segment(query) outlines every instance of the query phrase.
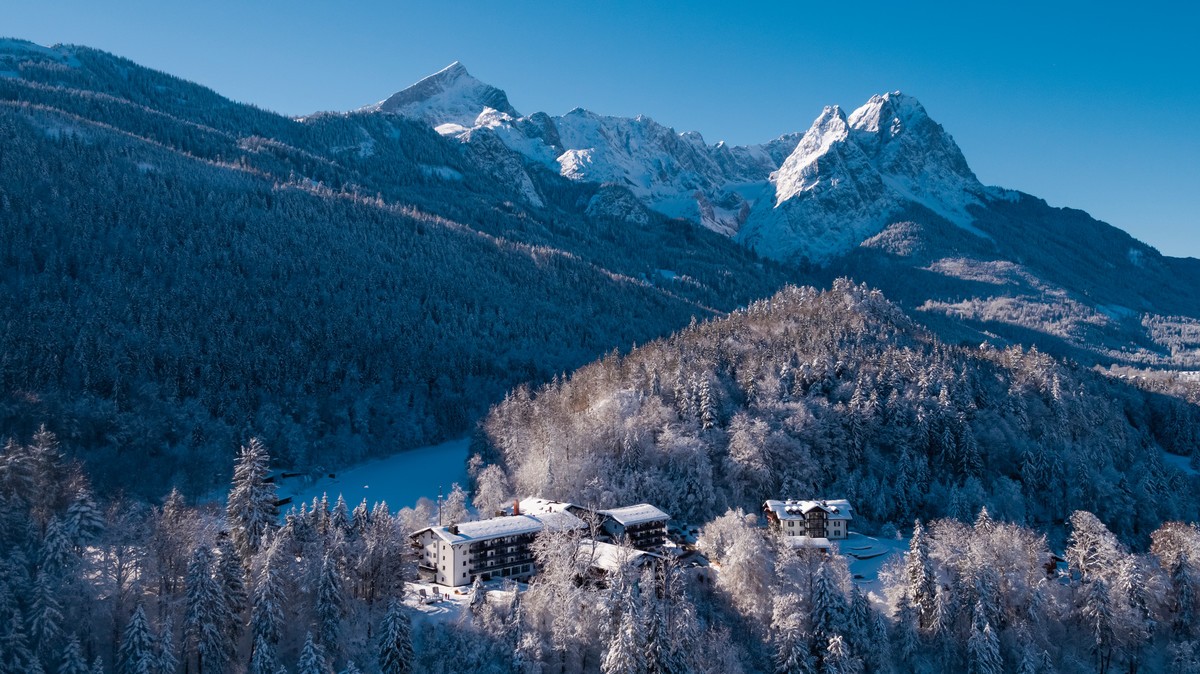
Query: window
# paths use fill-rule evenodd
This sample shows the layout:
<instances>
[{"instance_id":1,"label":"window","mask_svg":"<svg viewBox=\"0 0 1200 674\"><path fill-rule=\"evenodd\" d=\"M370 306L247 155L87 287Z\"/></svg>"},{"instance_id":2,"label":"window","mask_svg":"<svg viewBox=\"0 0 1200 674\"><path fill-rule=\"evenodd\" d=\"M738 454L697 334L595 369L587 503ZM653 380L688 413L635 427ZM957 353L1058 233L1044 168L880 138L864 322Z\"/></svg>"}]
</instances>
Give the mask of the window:
<instances>
[{"instance_id":1,"label":"window","mask_svg":"<svg viewBox=\"0 0 1200 674\"><path fill-rule=\"evenodd\" d=\"M466 567L467 565L467 563L465 559L462 564L462 566Z\"/></svg>"}]
</instances>

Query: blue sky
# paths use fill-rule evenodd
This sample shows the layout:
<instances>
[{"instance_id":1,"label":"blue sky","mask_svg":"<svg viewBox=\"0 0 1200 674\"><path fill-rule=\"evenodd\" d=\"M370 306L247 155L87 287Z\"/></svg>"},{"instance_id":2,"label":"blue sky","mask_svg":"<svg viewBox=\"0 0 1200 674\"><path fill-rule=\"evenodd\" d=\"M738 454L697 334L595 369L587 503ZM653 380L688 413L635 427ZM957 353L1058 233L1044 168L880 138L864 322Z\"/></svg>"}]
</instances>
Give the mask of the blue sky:
<instances>
[{"instance_id":1,"label":"blue sky","mask_svg":"<svg viewBox=\"0 0 1200 674\"><path fill-rule=\"evenodd\" d=\"M856 108L874 93L899 89L916 96L957 140L981 181L1030 192L1056 205L1083 209L1172 255L1200 256L1200 12L1189 3L1024 3L809 3L645 2L461 2L215 0L182 3L140 0L40 1L6 6L0 33L44 43L84 43L209 86L226 96L288 114L349 109L374 102L457 59L482 80L505 89L518 111L561 113L577 106L616 115L646 114L679 130L699 130L709 142L754 143L807 127L825 104Z\"/></svg>"}]
</instances>

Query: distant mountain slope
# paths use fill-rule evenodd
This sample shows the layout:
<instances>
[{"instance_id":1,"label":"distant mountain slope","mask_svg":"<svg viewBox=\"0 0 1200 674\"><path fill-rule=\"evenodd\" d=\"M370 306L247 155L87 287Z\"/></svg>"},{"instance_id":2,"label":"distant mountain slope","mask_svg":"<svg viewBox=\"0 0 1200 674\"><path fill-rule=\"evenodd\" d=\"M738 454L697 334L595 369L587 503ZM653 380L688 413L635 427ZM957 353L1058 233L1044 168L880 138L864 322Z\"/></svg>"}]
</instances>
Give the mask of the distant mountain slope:
<instances>
[{"instance_id":1,"label":"distant mountain slope","mask_svg":"<svg viewBox=\"0 0 1200 674\"><path fill-rule=\"evenodd\" d=\"M774 296L619 356L597 361L548 386L519 390L490 412L478 450L507 469L514 491L605 506L649 499L683 522L704 522L732 507L755 511L766 498L846 497L854 504L857 529L944 517L972 520L984 505L996 517L1058 531L1074 509L1092 510L1124 538L1144 544L1149 533L1164 521L1200 517L1194 472L1177 470L1165 451L1192 453L1200 410L1177 400L1161 398L1030 349L950 346L916 324L878 292L842 279L823 292L808 288L786 288Z\"/></svg>"},{"instance_id":2,"label":"distant mountain slope","mask_svg":"<svg viewBox=\"0 0 1200 674\"><path fill-rule=\"evenodd\" d=\"M951 135L912 97L896 92L876 96L848 115L838 106L827 107L803 134L790 134L759 146L707 145L697 132L678 133L649 119L608 117L577 108L564 116L493 114L482 97L444 109L438 96L422 99L421 116L435 126L464 106L477 114L473 126L437 126L468 145L502 143L531 167L547 168L575 181L609 183L625 187L647 208L702 224L768 257L810 268L823 267L826 280L847 273L884 289L912 313L953 340L1029 343L1086 361L1200 369L1200 260L1171 258L1078 210L1053 208L1033 196L980 184ZM413 87L396 96L422 98L422 87Z\"/></svg>"},{"instance_id":3,"label":"distant mountain slope","mask_svg":"<svg viewBox=\"0 0 1200 674\"><path fill-rule=\"evenodd\" d=\"M0 331L0 422L6 434L23 435L43 421L88 463L103 486L159 496L172 482L197 493L222 480L234 448L250 433L261 434L284 466L331 468L370 454L387 453L465 432L476 417L518 382L544 380L614 349L624 349L767 294L792 274L697 226L646 211L624 189L579 183L525 166L500 144L461 145L402 117L368 114L320 115L297 121L226 100L211 91L92 49L0 42L0 212L0 310L6 318Z\"/></svg>"}]
</instances>

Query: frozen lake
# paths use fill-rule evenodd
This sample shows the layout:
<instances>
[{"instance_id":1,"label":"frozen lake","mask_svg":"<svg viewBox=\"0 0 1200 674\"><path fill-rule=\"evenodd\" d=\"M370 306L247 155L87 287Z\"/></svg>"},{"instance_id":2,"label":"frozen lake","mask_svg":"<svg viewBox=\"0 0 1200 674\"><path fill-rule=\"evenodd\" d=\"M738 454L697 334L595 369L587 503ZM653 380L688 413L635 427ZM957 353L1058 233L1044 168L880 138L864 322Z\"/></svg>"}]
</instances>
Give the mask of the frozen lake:
<instances>
[{"instance_id":1,"label":"frozen lake","mask_svg":"<svg viewBox=\"0 0 1200 674\"><path fill-rule=\"evenodd\" d=\"M324 477L306 484L295 478L283 481L278 486L279 497L291 496L296 506L327 494L331 505L341 493L351 510L365 498L370 506L379 501L385 501L393 512L403 507L412 507L421 497L435 499L439 493L446 494L455 482L467 488L466 462L470 438L463 438L436 445L423 447L355 465L336 473L334 478Z\"/></svg>"}]
</instances>

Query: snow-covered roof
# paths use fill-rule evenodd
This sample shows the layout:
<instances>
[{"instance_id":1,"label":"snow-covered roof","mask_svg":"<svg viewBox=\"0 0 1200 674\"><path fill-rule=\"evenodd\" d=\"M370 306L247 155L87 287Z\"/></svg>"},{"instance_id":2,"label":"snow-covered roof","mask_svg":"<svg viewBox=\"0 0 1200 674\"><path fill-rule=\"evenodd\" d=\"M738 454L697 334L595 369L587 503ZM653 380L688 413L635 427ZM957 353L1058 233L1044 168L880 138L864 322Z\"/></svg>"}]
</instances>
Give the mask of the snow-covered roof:
<instances>
[{"instance_id":1,"label":"snow-covered roof","mask_svg":"<svg viewBox=\"0 0 1200 674\"><path fill-rule=\"evenodd\" d=\"M816 509L824 510L827 514L827 519L834 520L853 520L852 507L848 501L844 499L815 501L801 500L769 500L765 502L764 508L772 512L781 520L803 520L806 514Z\"/></svg>"},{"instance_id":2,"label":"snow-covered roof","mask_svg":"<svg viewBox=\"0 0 1200 674\"><path fill-rule=\"evenodd\" d=\"M603 515L608 516L623 526L630 526L655 521L665 521L670 519L669 515L652 505L643 503L635 505L612 509L597 511Z\"/></svg>"},{"instance_id":3,"label":"snow-covered roof","mask_svg":"<svg viewBox=\"0 0 1200 674\"><path fill-rule=\"evenodd\" d=\"M591 566L610 573L619 571L623 565L638 565L650 558L655 558L660 556L635 549L589 539L584 539L579 542L580 553L584 555L591 555Z\"/></svg>"},{"instance_id":4,"label":"snow-covered roof","mask_svg":"<svg viewBox=\"0 0 1200 674\"><path fill-rule=\"evenodd\" d=\"M463 522L456 526L457 532L453 532L449 526L427 527L410 535L415 538L428 530L444 541L453 544L475 542L510 536L539 532L543 530L562 531L582 528L586 526L582 520L567 512L551 512L537 515L527 515L505 516L470 522Z\"/></svg>"},{"instance_id":5,"label":"snow-covered roof","mask_svg":"<svg viewBox=\"0 0 1200 674\"><path fill-rule=\"evenodd\" d=\"M541 513L567 512L569 508L574 507L571 503L556 501L534 497L529 497L519 501L519 513L533 515Z\"/></svg>"}]
</instances>

